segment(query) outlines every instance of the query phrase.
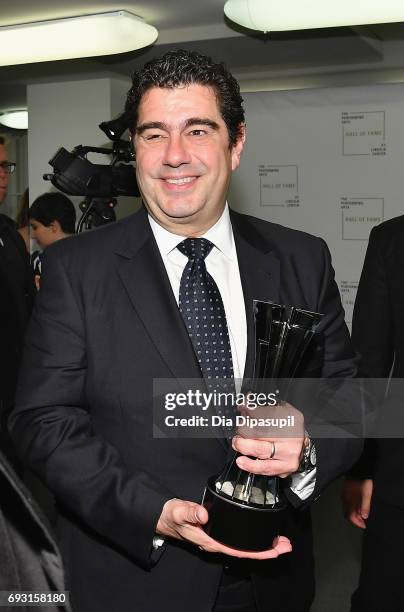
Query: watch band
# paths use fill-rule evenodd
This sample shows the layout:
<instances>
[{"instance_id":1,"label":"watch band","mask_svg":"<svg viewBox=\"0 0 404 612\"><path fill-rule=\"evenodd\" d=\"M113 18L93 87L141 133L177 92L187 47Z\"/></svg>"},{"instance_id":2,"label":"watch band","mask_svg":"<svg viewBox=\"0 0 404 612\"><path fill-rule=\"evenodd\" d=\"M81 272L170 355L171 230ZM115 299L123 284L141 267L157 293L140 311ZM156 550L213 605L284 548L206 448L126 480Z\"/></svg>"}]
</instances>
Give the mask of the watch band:
<instances>
[{"instance_id":1,"label":"watch band","mask_svg":"<svg viewBox=\"0 0 404 612\"><path fill-rule=\"evenodd\" d=\"M306 434L303 453L300 463L299 467L298 472L305 472L315 468L316 466L316 451L314 441L308 436L307 432L304 433Z\"/></svg>"}]
</instances>

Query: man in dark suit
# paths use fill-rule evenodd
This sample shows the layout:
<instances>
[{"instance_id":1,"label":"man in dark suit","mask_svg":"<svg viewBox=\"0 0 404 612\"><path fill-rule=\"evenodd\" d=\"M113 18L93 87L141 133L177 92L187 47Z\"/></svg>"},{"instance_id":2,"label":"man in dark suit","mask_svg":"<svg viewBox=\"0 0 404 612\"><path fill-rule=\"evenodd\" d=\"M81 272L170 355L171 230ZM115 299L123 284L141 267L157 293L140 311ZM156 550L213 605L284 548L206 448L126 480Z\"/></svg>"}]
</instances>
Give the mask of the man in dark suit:
<instances>
[{"instance_id":1,"label":"man in dark suit","mask_svg":"<svg viewBox=\"0 0 404 612\"><path fill-rule=\"evenodd\" d=\"M19 363L21 355L24 333L33 304L35 289L33 276L29 263L29 257L23 240L17 231L16 223L6 215L0 213L0 288L1 294L0 307L0 445L10 454L10 450L5 430L5 422L6 416L11 407L14 396ZM14 171L16 164L9 161L4 139L0 136L0 206L6 197L10 173Z\"/></svg>"},{"instance_id":2,"label":"man in dark suit","mask_svg":"<svg viewBox=\"0 0 404 612\"><path fill-rule=\"evenodd\" d=\"M362 563L359 586L352 598L352 612L375 612L383 608L392 612L401 612L404 608L404 595L402 591L404 576L403 554L404 544L404 490L403 473L404 443L403 439L375 437L384 435L377 428L374 438L366 441L364 453L360 460L352 469L344 486L343 497L346 515L356 527L364 529ZM384 395L388 386L381 381L372 384L381 412L380 427L388 418L387 429L398 432L398 421L394 422L396 406L402 414L402 387L394 380L404 378L404 286L402 276L402 269L404 262L404 215L385 222L372 229L355 303L352 331L353 344L360 354L359 376L371 379L384 379L386 384L391 375L390 390L385 401Z\"/></svg>"},{"instance_id":3,"label":"man in dark suit","mask_svg":"<svg viewBox=\"0 0 404 612\"><path fill-rule=\"evenodd\" d=\"M49 247L44 256L42 285L28 335L16 409L10 420L11 432L24 460L41 475L57 497L60 508L59 532L76 611L155 612L162 609L202 612L273 610L304 612L310 608L314 590L309 504L329 481L348 468L360 452L361 444L351 439L315 441L319 461L298 474L299 464L312 442L302 431L293 438L250 439L234 436L231 446L242 454L237 461L242 470L290 478L288 497L295 510L295 533L292 544L281 533L270 550L255 553L232 549L210 538L202 529L209 516L199 502L208 477L221 471L230 449L226 439L153 439L153 379L206 379L219 359L228 376L251 377L254 363L253 299L270 300L324 313L306 370L307 376L354 376L353 356L327 247L321 239L229 211L225 200L231 175L239 163L245 137L244 114L238 84L222 65L196 53L175 51L151 62L134 75L126 109L135 149L137 179L145 207L133 216L105 228ZM220 346L195 318L195 307L212 310ZM190 291L197 291L202 276L210 287L186 302ZM201 353L201 342L212 363Z\"/></svg>"}]
</instances>

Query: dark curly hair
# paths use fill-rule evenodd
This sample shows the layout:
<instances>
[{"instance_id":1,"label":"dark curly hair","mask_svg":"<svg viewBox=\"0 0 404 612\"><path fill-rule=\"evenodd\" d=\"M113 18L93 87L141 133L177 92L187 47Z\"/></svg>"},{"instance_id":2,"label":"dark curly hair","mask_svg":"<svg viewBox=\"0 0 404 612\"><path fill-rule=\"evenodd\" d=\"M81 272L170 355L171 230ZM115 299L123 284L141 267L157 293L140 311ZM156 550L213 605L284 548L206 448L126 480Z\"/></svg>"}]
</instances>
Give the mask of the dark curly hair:
<instances>
[{"instance_id":1,"label":"dark curly hair","mask_svg":"<svg viewBox=\"0 0 404 612\"><path fill-rule=\"evenodd\" d=\"M75 233L76 212L73 204L69 198L60 192L49 192L41 195L35 199L28 211L28 218L37 221L47 227L49 227L53 221L58 221L64 233L71 234Z\"/></svg>"},{"instance_id":2,"label":"dark curly hair","mask_svg":"<svg viewBox=\"0 0 404 612\"><path fill-rule=\"evenodd\" d=\"M135 130L138 118L138 109L142 96L152 87L171 88L196 84L211 87L216 94L220 112L228 130L230 147L236 143L240 135L240 127L244 122L243 100L240 94L240 89L237 80L232 76L223 63L214 63L211 58L196 52L179 49L179 50L170 51L161 57L153 59L145 64L141 70L132 74L132 88L128 91L125 109L131 133Z\"/></svg>"}]
</instances>

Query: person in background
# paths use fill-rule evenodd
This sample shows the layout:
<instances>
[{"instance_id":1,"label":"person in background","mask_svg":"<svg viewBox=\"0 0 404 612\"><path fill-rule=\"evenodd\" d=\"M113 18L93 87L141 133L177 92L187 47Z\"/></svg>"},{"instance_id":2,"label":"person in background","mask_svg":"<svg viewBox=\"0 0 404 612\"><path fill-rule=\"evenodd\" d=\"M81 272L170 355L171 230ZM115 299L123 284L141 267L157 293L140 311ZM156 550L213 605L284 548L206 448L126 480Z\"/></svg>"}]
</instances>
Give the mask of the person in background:
<instances>
[{"instance_id":1,"label":"person in background","mask_svg":"<svg viewBox=\"0 0 404 612\"><path fill-rule=\"evenodd\" d=\"M35 286L27 248L15 222L4 214L0 214L0 422L0 592L24 591L41 592L55 591L57 595L65 590L64 571L60 553L45 516L16 471L21 469L6 429L7 417L14 400L15 386L26 325L32 309L35 293ZM8 160L4 137L0 137L0 206L7 194L9 175L15 170L16 164ZM53 612L71 611L69 603L58 605L59 595L45 608ZM21 604L18 609L24 611L29 609ZM7 605L4 610L12 610Z\"/></svg>"},{"instance_id":2,"label":"person in background","mask_svg":"<svg viewBox=\"0 0 404 612\"><path fill-rule=\"evenodd\" d=\"M23 239L17 230L17 224L9 217L0 213L0 365L0 444L9 456L12 452L5 428L5 421L13 402L17 376L25 330L33 305L35 290L33 275L29 262L29 256ZM0 136L0 206L6 198L10 174L15 170L16 164L8 160L7 152L4 138Z\"/></svg>"},{"instance_id":3,"label":"person in background","mask_svg":"<svg viewBox=\"0 0 404 612\"><path fill-rule=\"evenodd\" d=\"M404 592L402 587L404 580L404 441L397 427L397 438L375 438L366 440L364 452L358 463L353 466L344 485L342 497L346 517L356 526L364 530L363 535L362 563L358 588L352 598L351 612L377 612L382 609L391 612L402 612L404 608ZM376 398L381 406L382 420L392 420L392 397L396 398L392 391L400 384L395 380L404 378L404 330L403 323L404 285L403 281L404 249L404 215L386 221L372 229L359 284L353 313L352 336L354 347L360 353L359 376L368 379L385 379L386 385L378 383ZM384 397L388 387L388 396Z\"/></svg>"},{"instance_id":4,"label":"person in background","mask_svg":"<svg viewBox=\"0 0 404 612\"><path fill-rule=\"evenodd\" d=\"M69 198L60 192L53 192L49 193L45 193L35 199L32 205L28 210L28 217L31 230L31 236L42 250L54 243L70 236L75 233L76 212L73 204ZM36 286L39 290L41 271L41 253L38 251L34 251L31 257L31 262L34 270Z\"/></svg>"},{"instance_id":5,"label":"person in background","mask_svg":"<svg viewBox=\"0 0 404 612\"><path fill-rule=\"evenodd\" d=\"M35 199L28 211L28 215L31 231L31 237L36 241L42 250L54 243L75 233L76 213L74 206L70 199L60 192L53 192L51 193L45 193Z\"/></svg>"},{"instance_id":6,"label":"person in background","mask_svg":"<svg viewBox=\"0 0 404 612\"><path fill-rule=\"evenodd\" d=\"M18 231L24 240L26 246L27 252L30 252L30 245L29 222L28 214L29 204L29 189L27 188L24 192L20 199L17 213L17 217L16 221L17 223Z\"/></svg>"}]
</instances>

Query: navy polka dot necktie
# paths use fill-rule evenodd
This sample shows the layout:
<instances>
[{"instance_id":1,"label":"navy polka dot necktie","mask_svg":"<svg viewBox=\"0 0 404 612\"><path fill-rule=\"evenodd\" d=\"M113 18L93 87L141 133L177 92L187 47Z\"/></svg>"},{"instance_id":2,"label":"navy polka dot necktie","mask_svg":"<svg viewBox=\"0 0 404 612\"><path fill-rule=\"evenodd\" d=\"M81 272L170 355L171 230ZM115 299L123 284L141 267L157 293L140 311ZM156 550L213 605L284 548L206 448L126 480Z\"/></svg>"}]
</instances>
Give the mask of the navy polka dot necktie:
<instances>
[{"instance_id":1,"label":"navy polka dot necktie","mask_svg":"<svg viewBox=\"0 0 404 612\"><path fill-rule=\"evenodd\" d=\"M179 308L191 339L204 379L230 379L226 385L228 390L234 389L234 375L229 335L224 307L220 292L214 280L206 268L205 259L214 246L209 240L202 238L187 238L176 247L189 258L181 277L179 299Z\"/></svg>"}]
</instances>

